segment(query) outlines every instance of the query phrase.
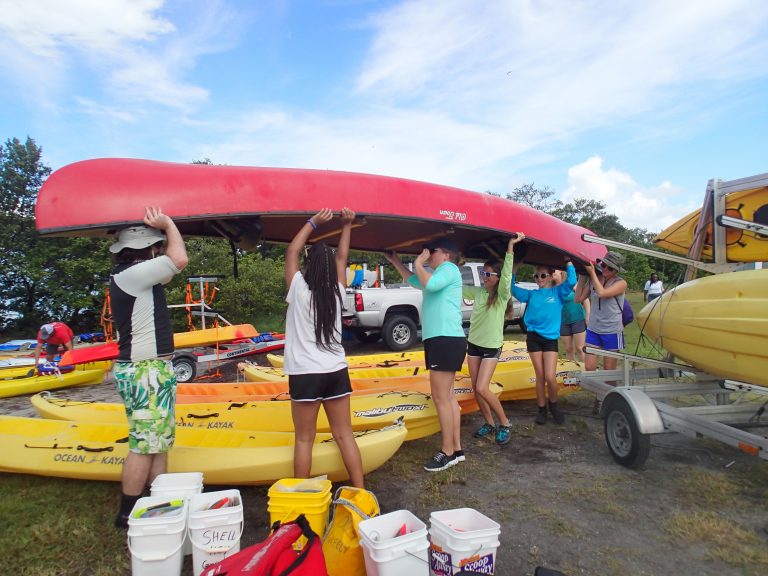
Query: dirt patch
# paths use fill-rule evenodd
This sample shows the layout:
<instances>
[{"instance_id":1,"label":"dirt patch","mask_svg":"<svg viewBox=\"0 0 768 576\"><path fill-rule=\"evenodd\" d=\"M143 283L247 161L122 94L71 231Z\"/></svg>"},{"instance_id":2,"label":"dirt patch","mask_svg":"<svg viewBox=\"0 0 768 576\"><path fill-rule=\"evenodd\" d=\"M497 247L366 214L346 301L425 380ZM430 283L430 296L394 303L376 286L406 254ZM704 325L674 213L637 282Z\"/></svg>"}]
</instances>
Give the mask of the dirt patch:
<instances>
[{"instance_id":1,"label":"dirt patch","mask_svg":"<svg viewBox=\"0 0 768 576\"><path fill-rule=\"evenodd\" d=\"M514 434L510 444L501 448L489 440L475 440L471 434L483 423L478 413L462 419L462 438L467 461L439 474L424 473L422 466L438 447L437 435L405 444L384 467L367 476L368 487L376 493L383 512L406 508L428 523L431 511L465 507L475 508L501 524L501 545L497 553L496 574L530 574L541 564L572 576L617 574L648 575L686 574L697 575L755 575L768 573L768 465L719 443L668 435L654 437L651 455L643 471L630 471L615 464L604 443L602 421L591 415L593 396L581 391L560 401L568 418L563 426L534 424L535 406L533 402L506 403L505 408L513 420ZM262 540L268 532L267 487L242 487L247 519L242 546ZM102 401L118 401L113 385L106 385L60 390L61 396ZM33 416L27 396L0 400L0 413ZM222 367L218 381L235 381L234 363ZM369 345L351 348L353 353L379 349ZM188 560L184 573L191 574ZM262 365L265 358L254 357Z\"/></svg>"}]
</instances>

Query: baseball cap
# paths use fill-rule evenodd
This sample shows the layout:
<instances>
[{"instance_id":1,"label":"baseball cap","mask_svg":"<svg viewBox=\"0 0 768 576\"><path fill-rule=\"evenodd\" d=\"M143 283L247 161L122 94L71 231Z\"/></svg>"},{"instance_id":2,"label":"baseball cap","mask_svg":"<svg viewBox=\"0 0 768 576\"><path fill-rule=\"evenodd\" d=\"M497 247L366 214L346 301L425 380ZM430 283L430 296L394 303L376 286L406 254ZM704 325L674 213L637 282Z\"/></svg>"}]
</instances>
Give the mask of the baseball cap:
<instances>
[{"instance_id":1,"label":"baseball cap","mask_svg":"<svg viewBox=\"0 0 768 576\"><path fill-rule=\"evenodd\" d=\"M41 339L45 340L49 338L54 332L54 328L53 324L44 324L40 329L40 335Z\"/></svg>"},{"instance_id":2,"label":"baseball cap","mask_svg":"<svg viewBox=\"0 0 768 576\"><path fill-rule=\"evenodd\" d=\"M117 241L111 245L109 249L111 253L118 253L125 248L138 249L143 249L165 240L165 235L158 229L145 226L134 226L119 231L117 235Z\"/></svg>"},{"instance_id":3,"label":"baseball cap","mask_svg":"<svg viewBox=\"0 0 768 576\"><path fill-rule=\"evenodd\" d=\"M460 252L458 246L455 241L447 237L442 237L436 239L425 245L426 248L430 250L438 249L438 248L454 254L458 254Z\"/></svg>"}]
</instances>

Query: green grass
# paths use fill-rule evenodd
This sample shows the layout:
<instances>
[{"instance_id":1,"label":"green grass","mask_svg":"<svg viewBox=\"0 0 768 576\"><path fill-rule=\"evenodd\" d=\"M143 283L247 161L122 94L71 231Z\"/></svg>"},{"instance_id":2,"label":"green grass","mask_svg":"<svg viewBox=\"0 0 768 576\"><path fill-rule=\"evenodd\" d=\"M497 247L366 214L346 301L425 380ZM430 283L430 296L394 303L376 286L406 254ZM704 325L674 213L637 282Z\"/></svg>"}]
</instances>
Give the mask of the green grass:
<instances>
[{"instance_id":1,"label":"green grass","mask_svg":"<svg viewBox=\"0 0 768 576\"><path fill-rule=\"evenodd\" d=\"M22 575L73 574L113 575L130 572L130 560L125 547L125 532L114 528L112 524L119 501L119 484L79 481L18 475L0 474L0 527L0 547L4 552L5 573Z\"/></svg>"}]
</instances>

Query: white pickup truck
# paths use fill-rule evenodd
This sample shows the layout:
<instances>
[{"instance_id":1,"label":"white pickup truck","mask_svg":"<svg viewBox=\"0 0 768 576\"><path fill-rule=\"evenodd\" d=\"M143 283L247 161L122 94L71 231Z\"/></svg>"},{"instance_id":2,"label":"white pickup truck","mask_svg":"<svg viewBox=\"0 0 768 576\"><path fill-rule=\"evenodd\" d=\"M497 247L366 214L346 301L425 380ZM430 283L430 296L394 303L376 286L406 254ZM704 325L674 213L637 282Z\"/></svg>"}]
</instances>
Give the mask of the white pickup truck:
<instances>
[{"instance_id":1,"label":"white pickup truck","mask_svg":"<svg viewBox=\"0 0 768 576\"><path fill-rule=\"evenodd\" d=\"M362 342L376 342L380 337L391 350L398 351L409 348L416 342L421 321L422 291L405 284L399 284L381 288L347 289L342 319L344 327L352 331L357 339ZM479 272L483 267L483 263L471 262L460 266L463 283L467 285L481 286ZM507 323L518 323L524 328L522 321L525 306L513 298L511 310L508 314ZM462 304L462 317L465 324L469 323L473 302L465 299ZM522 287L535 289L536 285L532 283L517 283Z\"/></svg>"}]
</instances>

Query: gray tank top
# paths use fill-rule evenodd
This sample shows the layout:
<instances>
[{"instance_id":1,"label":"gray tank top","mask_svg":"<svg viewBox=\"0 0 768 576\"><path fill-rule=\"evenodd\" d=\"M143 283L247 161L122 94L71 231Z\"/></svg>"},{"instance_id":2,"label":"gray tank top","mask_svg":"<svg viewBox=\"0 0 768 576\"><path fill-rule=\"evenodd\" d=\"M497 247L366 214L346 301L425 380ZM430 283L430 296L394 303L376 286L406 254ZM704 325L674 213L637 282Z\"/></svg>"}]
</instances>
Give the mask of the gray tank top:
<instances>
[{"instance_id":1,"label":"gray tank top","mask_svg":"<svg viewBox=\"0 0 768 576\"><path fill-rule=\"evenodd\" d=\"M590 310L588 327L592 332L600 334L623 333L622 315L622 311L624 303L624 294L604 298L600 298L594 288L593 284L590 283ZM617 276L613 280L607 287L622 279Z\"/></svg>"}]
</instances>

